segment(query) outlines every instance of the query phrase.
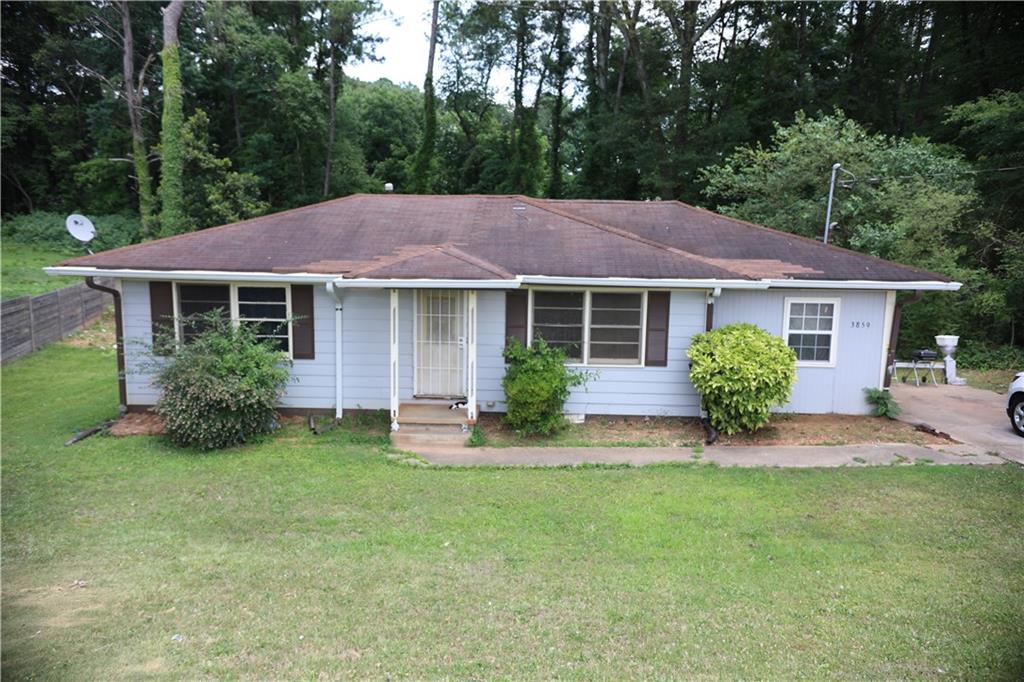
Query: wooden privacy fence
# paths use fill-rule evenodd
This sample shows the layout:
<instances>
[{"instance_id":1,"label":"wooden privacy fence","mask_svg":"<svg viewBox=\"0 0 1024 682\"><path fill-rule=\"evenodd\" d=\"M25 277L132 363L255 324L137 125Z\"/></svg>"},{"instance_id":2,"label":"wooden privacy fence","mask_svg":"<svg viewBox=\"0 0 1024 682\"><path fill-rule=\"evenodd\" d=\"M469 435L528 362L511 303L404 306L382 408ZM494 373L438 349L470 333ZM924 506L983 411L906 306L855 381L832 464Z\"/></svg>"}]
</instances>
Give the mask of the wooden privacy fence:
<instances>
[{"instance_id":1,"label":"wooden privacy fence","mask_svg":"<svg viewBox=\"0 0 1024 682\"><path fill-rule=\"evenodd\" d=\"M107 305L112 304L112 297L80 283L41 295L21 297L0 302L0 360L6 363L65 337L100 316ZM97 278L97 283L113 286L112 280Z\"/></svg>"}]
</instances>

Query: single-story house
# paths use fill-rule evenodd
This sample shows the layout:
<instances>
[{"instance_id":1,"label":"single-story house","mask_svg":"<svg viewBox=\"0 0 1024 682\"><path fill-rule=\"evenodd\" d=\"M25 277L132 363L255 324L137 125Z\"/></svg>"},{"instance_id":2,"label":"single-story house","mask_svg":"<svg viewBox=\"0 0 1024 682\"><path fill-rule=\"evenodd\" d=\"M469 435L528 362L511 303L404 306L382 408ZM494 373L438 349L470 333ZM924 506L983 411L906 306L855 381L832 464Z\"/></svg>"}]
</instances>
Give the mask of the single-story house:
<instances>
[{"instance_id":1,"label":"single-story house","mask_svg":"<svg viewBox=\"0 0 1024 682\"><path fill-rule=\"evenodd\" d=\"M255 321L293 358L293 378L280 402L283 409L339 415L346 409L388 409L395 429L401 426L404 405L465 399L465 419L471 423L480 411L503 411L504 346L510 336L528 343L537 336L566 349L572 365L595 370L596 377L570 395L565 411L585 415L698 416L701 402L688 378L687 348L694 334L735 322L751 322L783 338L796 351L798 379L786 412L860 414L868 411L863 388L883 386L894 339L897 291L958 290L948 278L671 201L552 200L516 196L355 195L231 224L71 259L47 270L50 274L113 278L120 282L120 319L124 340L122 401L130 411L150 407L159 397L143 367L153 334L169 324L181 335L181 317L222 307L236 321Z\"/></svg>"}]
</instances>

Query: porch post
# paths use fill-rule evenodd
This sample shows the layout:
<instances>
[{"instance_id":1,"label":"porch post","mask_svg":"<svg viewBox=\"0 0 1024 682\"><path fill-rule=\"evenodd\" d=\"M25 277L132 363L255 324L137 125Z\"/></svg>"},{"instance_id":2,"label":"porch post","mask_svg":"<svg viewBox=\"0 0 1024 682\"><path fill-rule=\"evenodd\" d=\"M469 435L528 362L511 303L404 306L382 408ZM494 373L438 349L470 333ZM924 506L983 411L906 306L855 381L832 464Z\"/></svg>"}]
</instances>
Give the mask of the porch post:
<instances>
[{"instance_id":1,"label":"porch post","mask_svg":"<svg viewBox=\"0 0 1024 682\"><path fill-rule=\"evenodd\" d=\"M467 300L467 421L471 424L475 423L478 417L477 392L477 290L469 290Z\"/></svg>"},{"instance_id":2,"label":"porch post","mask_svg":"<svg viewBox=\"0 0 1024 682\"><path fill-rule=\"evenodd\" d=\"M399 430L398 416L399 408L399 327L398 323L399 307L399 291L391 288L390 293L390 372L389 375L391 428L394 432Z\"/></svg>"}]
</instances>

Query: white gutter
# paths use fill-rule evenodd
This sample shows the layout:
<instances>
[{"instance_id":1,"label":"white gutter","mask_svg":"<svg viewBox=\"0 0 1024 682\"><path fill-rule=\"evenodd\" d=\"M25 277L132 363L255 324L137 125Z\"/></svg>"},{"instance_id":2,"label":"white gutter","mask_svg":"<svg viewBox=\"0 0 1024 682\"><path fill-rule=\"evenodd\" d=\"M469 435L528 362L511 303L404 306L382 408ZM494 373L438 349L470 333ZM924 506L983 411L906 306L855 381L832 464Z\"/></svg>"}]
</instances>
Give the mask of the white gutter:
<instances>
[{"instance_id":1,"label":"white gutter","mask_svg":"<svg viewBox=\"0 0 1024 682\"><path fill-rule=\"evenodd\" d=\"M752 280L696 279L623 278L619 277L566 277L535 275L526 275L519 277L523 284L580 286L595 287L628 287L651 288L688 289L768 289L768 284L762 281Z\"/></svg>"},{"instance_id":2,"label":"white gutter","mask_svg":"<svg viewBox=\"0 0 1024 682\"><path fill-rule=\"evenodd\" d=\"M333 282L326 282L326 288L335 300L335 419L341 419L343 414L343 307L341 292L336 289Z\"/></svg>"},{"instance_id":3,"label":"white gutter","mask_svg":"<svg viewBox=\"0 0 1024 682\"><path fill-rule=\"evenodd\" d=\"M358 278L354 279L334 278L332 281L334 286L339 289L420 289L424 288L439 289L518 289L521 283L520 278L508 279L488 279L484 280L456 279L364 279Z\"/></svg>"},{"instance_id":4,"label":"white gutter","mask_svg":"<svg viewBox=\"0 0 1024 682\"><path fill-rule=\"evenodd\" d=\"M462 289L519 289L523 284L563 286L659 288L682 289L736 289L763 290L769 288L784 288L872 290L958 291L962 285L958 282L922 281L832 280L770 279L750 280L629 278L615 277L568 277L537 275L524 275L509 279L464 280L454 279L347 279L330 274L298 272L292 273L226 271L204 270L157 270L102 268L83 266L55 266L42 268L48 275L61 276L108 277L112 278L163 281L222 281L243 282L332 283L339 289L413 289L417 288Z\"/></svg>"},{"instance_id":5,"label":"white gutter","mask_svg":"<svg viewBox=\"0 0 1024 682\"><path fill-rule=\"evenodd\" d=\"M809 280L787 279L763 279L762 282L766 282L768 287L775 288L822 289L857 290L892 290L937 291L957 291L962 287L962 283L958 282L924 281L888 281L866 280Z\"/></svg>"},{"instance_id":6,"label":"white gutter","mask_svg":"<svg viewBox=\"0 0 1024 682\"><path fill-rule=\"evenodd\" d=\"M215 281L250 282L311 283L326 283L335 280L338 275L297 272L292 273L220 271L208 270L153 270L102 268L79 266L54 266L43 268L46 274L57 276L95 276L125 279L180 281Z\"/></svg>"}]
</instances>

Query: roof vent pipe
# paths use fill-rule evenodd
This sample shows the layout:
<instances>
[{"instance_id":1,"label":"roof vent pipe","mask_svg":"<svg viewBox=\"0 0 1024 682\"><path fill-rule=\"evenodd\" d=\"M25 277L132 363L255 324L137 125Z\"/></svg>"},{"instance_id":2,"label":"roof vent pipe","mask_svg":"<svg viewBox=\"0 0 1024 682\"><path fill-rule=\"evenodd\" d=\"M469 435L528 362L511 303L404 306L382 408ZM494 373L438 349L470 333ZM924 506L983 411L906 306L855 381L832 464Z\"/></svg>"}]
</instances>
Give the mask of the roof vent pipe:
<instances>
[{"instance_id":1,"label":"roof vent pipe","mask_svg":"<svg viewBox=\"0 0 1024 682\"><path fill-rule=\"evenodd\" d=\"M390 193L394 191L394 187L393 183L389 182L385 182L387 183L384 183L384 192L386 193Z\"/></svg>"}]
</instances>

